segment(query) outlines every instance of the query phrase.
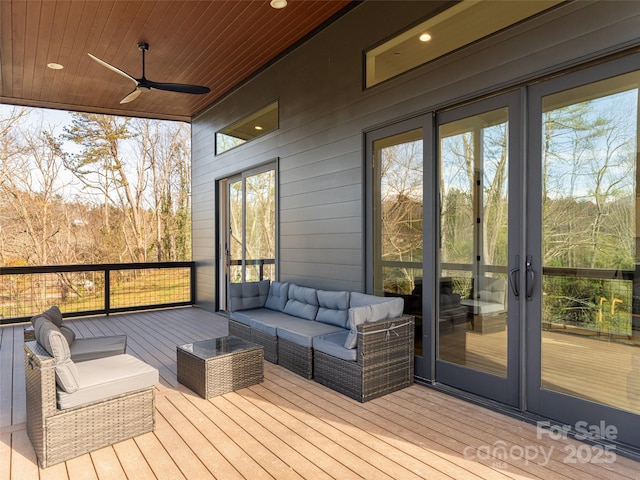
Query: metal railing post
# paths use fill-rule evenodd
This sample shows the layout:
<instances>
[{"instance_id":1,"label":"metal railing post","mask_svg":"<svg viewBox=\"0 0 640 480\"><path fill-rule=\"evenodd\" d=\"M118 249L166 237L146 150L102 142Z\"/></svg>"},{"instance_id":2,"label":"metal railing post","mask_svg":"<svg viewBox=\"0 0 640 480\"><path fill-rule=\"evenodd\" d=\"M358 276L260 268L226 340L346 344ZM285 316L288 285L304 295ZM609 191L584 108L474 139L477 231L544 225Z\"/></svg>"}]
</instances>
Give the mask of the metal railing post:
<instances>
[{"instance_id":1,"label":"metal railing post","mask_svg":"<svg viewBox=\"0 0 640 480\"><path fill-rule=\"evenodd\" d=\"M109 316L110 310L110 290L111 292L110 283L110 269L106 266L103 271L104 273L104 302L105 314Z\"/></svg>"}]
</instances>

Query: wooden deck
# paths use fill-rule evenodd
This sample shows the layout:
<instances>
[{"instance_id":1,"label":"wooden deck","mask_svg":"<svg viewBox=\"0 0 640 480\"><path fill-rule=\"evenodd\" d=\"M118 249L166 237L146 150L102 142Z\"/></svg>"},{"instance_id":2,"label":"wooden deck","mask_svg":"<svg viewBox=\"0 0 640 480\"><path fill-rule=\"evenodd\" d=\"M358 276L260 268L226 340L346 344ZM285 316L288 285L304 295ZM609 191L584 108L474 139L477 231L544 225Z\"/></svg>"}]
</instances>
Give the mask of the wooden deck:
<instances>
[{"instance_id":1,"label":"wooden deck","mask_svg":"<svg viewBox=\"0 0 640 480\"><path fill-rule=\"evenodd\" d=\"M65 321L80 335L128 334L128 351L160 370L160 382L157 387L157 430L43 470L39 469L26 430L22 326L0 326L0 480L51 479L234 479L238 478L261 479L475 479L638 479L640 463L620 456L610 463L570 463L570 453L585 445L573 440L552 441L547 435L538 439L535 426L418 385L363 404L351 400L312 381L308 381L276 365L265 363L265 382L206 401L176 382L176 345L227 334L226 318L194 308L179 309Z\"/></svg>"}]
</instances>

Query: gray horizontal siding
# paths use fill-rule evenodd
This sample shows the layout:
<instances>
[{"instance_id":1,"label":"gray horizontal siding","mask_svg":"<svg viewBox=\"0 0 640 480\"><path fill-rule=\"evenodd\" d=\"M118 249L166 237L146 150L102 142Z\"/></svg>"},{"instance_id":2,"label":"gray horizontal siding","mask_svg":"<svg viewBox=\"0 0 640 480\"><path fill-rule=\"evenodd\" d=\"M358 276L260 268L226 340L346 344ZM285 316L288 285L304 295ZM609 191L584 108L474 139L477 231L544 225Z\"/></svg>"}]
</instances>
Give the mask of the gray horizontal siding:
<instances>
[{"instance_id":1,"label":"gray horizontal siding","mask_svg":"<svg viewBox=\"0 0 640 480\"><path fill-rule=\"evenodd\" d=\"M316 234L280 234L281 261L286 261L287 254L286 250L291 248L300 249L347 249L356 252L360 252L362 248L362 237L360 232L355 233L338 233ZM329 257L324 260L330 263Z\"/></svg>"},{"instance_id":2,"label":"gray horizontal siding","mask_svg":"<svg viewBox=\"0 0 640 480\"><path fill-rule=\"evenodd\" d=\"M347 200L342 202L326 203L320 205L300 206L300 205L286 209L280 209L280 221L286 223L300 221L306 221L310 219L315 219L319 220L337 218L361 218L361 204L359 198L351 201Z\"/></svg>"},{"instance_id":3,"label":"gray horizontal siding","mask_svg":"<svg viewBox=\"0 0 640 480\"><path fill-rule=\"evenodd\" d=\"M364 173L363 132L383 125L535 79L567 67L636 45L640 28L640 2L572 2L368 90L362 90L362 52L436 10L444 2L366 1L260 74L193 121L192 139L193 165L194 257L207 264L198 274L199 302L215 293L215 245L215 181L279 157L279 242L279 278L321 288L364 289L365 268L364 225ZM276 99L280 102L280 129L220 156L214 156L214 136L216 131Z\"/></svg>"}]
</instances>

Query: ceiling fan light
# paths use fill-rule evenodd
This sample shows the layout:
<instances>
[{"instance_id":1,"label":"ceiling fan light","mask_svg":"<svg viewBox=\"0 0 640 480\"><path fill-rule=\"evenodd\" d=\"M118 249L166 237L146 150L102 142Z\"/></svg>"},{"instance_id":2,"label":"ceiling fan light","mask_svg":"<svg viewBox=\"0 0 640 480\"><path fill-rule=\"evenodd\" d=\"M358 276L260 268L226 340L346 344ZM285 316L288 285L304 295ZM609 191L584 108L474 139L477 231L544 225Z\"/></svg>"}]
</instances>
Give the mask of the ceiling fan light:
<instances>
[{"instance_id":1,"label":"ceiling fan light","mask_svg":"<svg viewBox=\"0 0 640 480\"><path fill-rule=\"evenodd\" d=\"M277 9L281 9L286 7L288 3L287 0L271 0L270 4L272 8Z\"/></svg>"}]
</instances>

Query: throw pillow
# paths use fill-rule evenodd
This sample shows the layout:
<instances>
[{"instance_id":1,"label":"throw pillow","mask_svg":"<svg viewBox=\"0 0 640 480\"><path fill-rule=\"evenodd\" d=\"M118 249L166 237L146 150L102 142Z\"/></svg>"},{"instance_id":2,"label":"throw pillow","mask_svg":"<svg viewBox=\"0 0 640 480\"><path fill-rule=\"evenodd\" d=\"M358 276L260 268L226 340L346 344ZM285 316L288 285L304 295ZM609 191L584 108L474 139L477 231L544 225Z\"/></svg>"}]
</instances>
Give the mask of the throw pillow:
<instances>
[{"instance_id":1,"label":"throw pillow","mask_svg":"<svg viewBox=\"0 0 640 480\"><path fill-rule=\"evenodd\" d=\"M62 317L61 311L59 310L58 306L53 306L43 313L43 315L47 316L57 327L61 327L63 322Z\"/></svg>"}]
</instances>

